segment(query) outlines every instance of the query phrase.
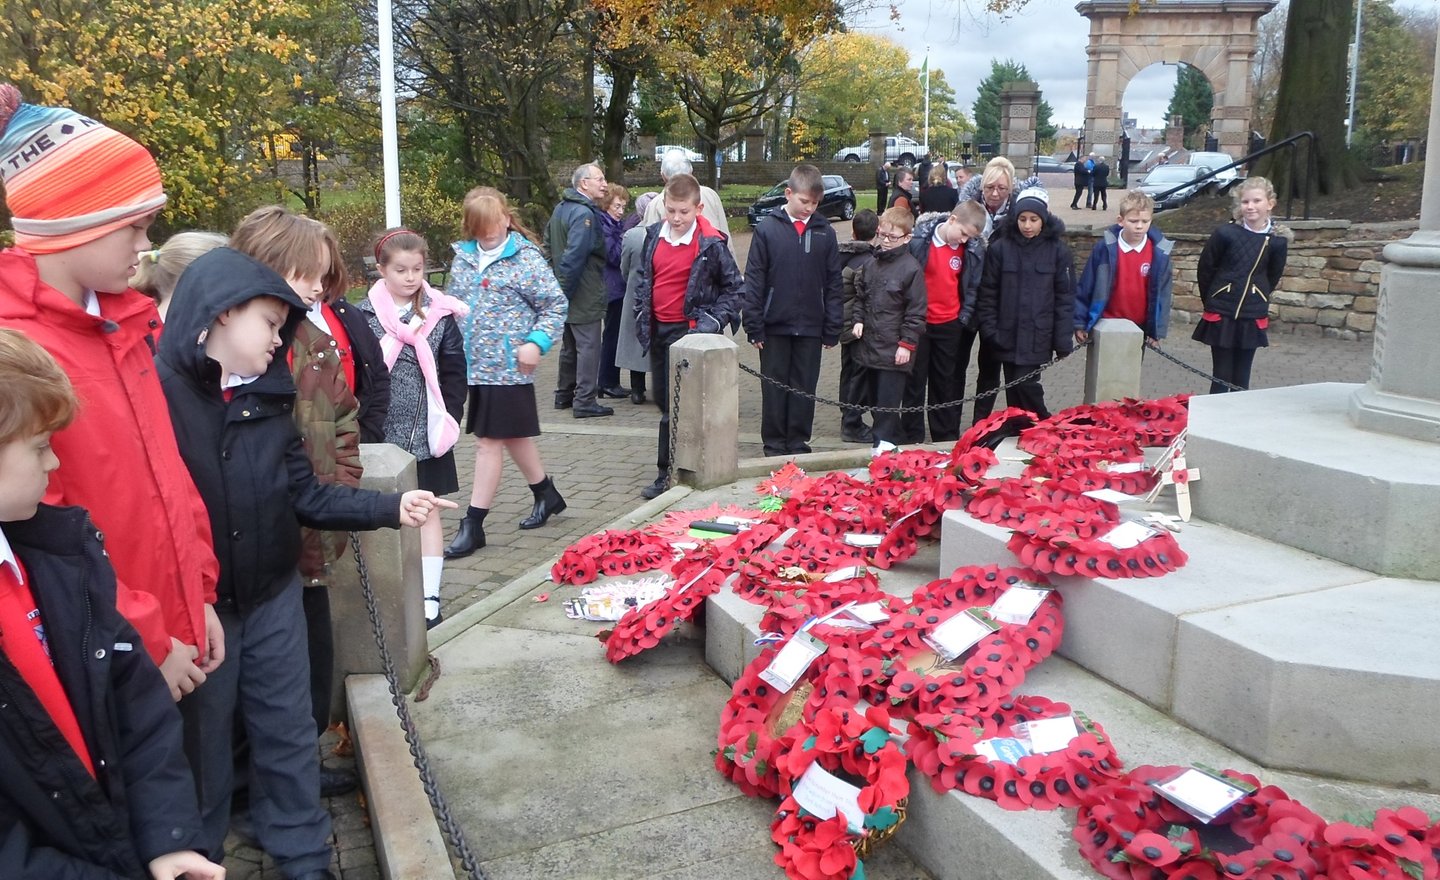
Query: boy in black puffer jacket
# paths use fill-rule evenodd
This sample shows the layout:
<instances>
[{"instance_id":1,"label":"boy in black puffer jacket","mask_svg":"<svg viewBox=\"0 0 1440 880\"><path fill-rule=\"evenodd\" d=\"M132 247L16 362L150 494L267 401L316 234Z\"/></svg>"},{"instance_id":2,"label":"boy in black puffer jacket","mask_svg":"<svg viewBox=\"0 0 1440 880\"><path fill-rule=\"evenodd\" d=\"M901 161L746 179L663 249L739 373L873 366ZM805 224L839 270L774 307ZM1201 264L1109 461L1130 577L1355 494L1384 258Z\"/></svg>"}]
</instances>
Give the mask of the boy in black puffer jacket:
<instances>
[{"instance_id":1,"label":"boy in black puffer jacket","mask_svg":"<svg viewBox=\"0 0 1440 880\"><path fill-rule=\"evenodd\" d=\"M1050 361L1052 353L1064 355L1072 350L1074 284L1072 254L1061 236L1065 225L1048 211L1048 197L1043 189L1031 188L1021 192L1010 215L991 240L987 250L977 304L981 340L988 342L1001 360L1006 384ZM1050 416L1038 376L1006 389L1007 404L1033 412L1040 420Z\"/></svg>"},{"instance_id":2,"label":"boy in black puffer jacket","mask_svg":"<svg viewBox=\"0 0 1440 880\"><path fill-rule=\"evenodd\" d=\"M852 221L852 240L838 245L842 264L842 283L844 308L849 311L856 294L855 285L856 272L875 259L874 239L878 229L879 217L873 210L865 209L856 213ZM854 339L850 323L843 323L840 338L841 361L838 391L840 402L859 405L867 403L865 371L856 362ZM873 435L871 428L865 424L862 411L857 409L841 409L841 439L846 442L873 444Z\"/></svg>"},{"instance_id":3,"label":"boy in black puffer jacket","mask_svg":"<svg viewBox=\"0 0 1440 880\"><path fill-rule=\"evenodd\" d=\"M926 290L923 271L906 247L915 222L907 208L889 208L880 218L876 259L860 268L855 279L856 295L846 312L844 324L855 337L856 360L867 376L870 402L876 407L894 408L900 406L913 354L925 330ZM878 412L874 413L874 448L880 452L903 443L898 412Z\"/></svg>"}]
</instances>

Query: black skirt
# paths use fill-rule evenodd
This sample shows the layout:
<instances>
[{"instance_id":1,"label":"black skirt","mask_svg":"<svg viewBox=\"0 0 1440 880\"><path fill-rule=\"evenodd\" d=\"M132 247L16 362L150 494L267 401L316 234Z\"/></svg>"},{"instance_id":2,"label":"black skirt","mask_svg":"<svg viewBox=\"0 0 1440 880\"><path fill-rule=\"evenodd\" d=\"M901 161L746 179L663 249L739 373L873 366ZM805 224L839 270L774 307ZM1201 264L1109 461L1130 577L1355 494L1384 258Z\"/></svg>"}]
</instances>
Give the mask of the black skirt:
<instances>
[{"instance_id":1,"label":"black skirt","mask_svg":"<svg viewBox=\"0 0 1440 880\"><path fill-rule=\"evenodd\" d=\"M450 494L459 491L459 486L454 451L452 449L440 457L421 460L417 460L417 484L419 489L430 491L438 496Z\"/></svg>"},{"instance_id":2,"label":"black skirt","mask_svg":"<svg viewBox=\"0 0 1440 880\"><path fill-rule=\"evenodd\" d=\"M539 436L540 430L534 386L528 383L520 385L470 385L465 431L478 437L493 439L513 439Z\"/></svg>"},{"instance_id":3,"label":"black skirt","mask_svg":"<svg viewBox=\"0 0 1440 880\"><path fill-rule=\"evenodd\" d=\"M1242 319L1238 320L1222 315L1219 321L1198 321L1192 335L1193 339L1215 348L1254 349L1268 346L1268 335L1266 330L1259 327L1255 319Z\"/></svg>"}]
</instances>

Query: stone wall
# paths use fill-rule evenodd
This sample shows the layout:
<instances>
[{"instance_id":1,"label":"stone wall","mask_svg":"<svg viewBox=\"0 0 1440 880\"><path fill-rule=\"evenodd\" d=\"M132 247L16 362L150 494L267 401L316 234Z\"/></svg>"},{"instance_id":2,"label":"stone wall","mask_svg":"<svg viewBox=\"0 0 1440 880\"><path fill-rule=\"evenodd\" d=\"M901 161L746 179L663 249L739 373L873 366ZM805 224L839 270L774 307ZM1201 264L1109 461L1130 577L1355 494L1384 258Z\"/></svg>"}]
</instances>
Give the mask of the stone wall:
<instances>
[{"instance_id":1,"label":"stone wall","mask_svg":"<svg viewBox=\"0 0 1440 880\"><path fill-rule=\"evenodd\" d=\"M1415 222L1357 227L1346 221L1283 221L1296 235L1289 247L1286 270L1270 304L1270 332L1353 340L1369 340L1374 330L1384 245L1407 237L1417 228ZM1195 276L1199 257L1208 235L1175 234L1172 256L1176 273L1173 290L1172 315L1173 324L1191 324L1199 319L1202 311ZM1079 228L1069 233L1078 273L1102 232Z\"/></svg>"}]
</instances>

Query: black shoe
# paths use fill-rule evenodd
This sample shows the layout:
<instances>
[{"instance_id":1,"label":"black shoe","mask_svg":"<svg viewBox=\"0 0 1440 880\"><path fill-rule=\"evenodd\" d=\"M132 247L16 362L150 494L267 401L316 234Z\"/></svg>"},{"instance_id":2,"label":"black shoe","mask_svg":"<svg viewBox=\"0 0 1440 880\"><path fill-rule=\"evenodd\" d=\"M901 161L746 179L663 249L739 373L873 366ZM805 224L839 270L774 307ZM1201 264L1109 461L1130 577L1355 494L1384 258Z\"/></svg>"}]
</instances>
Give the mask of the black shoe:
<instances>
[{"instance_id":1,"label":"black shoe","mask_svg":"<svg viewBox=\"0 0 1440 880\"><path fill-rule=\"evenodd\" d=\"M550 517L565 510L568 505L553 484L552 480L548 476L544 482L544 488L535 494L535 501L530 516L521 521L519 525L520 529L534 529L545 525Z\"/></svg>"},{"instance_id":2,"label":"black shoe","mask_svg":"<svg viewBox=\"0 0 1440 880\"><path fill-rule=\"evenodd\" d=\"M629 396L633 405L642 405L647 402L647 398L645 390L632 390Z\"/></svg>"},{"instance_id":3,"label":"black shoe","mask_svg":"<svg viewBox=\"0 0 1440 880\"><path fill-rule=\"evenodd\" d=\"M629 392L625 388L618 386L604 387L600 388L597 394L599 398L620 400L629 396Z\"/></svg>"},{"instance_id":4,"label":"black shoe","mask_svg":"<svg viewBox=\"0 0 1440 880\"><path fill-rule=\"evenodd\" d=\"M331 798L341 796L355 791L358 786L358 777L353 770L327 768L322 766L320 770L320 793L322 798Z\"/></svg>"},{"instance_id":5,"label":"black shoe","mask_svg":"<svg viewBox=\"0 0 1440 880\"><path fill-rule=\"evenodd\" d=\"M455 537L445 549L443 554L445 559L463 558L486 546L486 538L482 522L467 516L462 519Z\"/></svg>"},{"instance_id":6,"label":"black shoe","mask_svg":"<svg viewBox=\"0 0 1440 880\"><path fill-rule=\"evenodd\" d=\"M610 416L614 414L613 408L598 404L575 404L573 407L573 416L578 419Z\"/></svg>"},{"instance_id":7,"label":"black shoe","mask_svg":"<svg viewBox=\"0 0 1440 880\"><path fill-rule=\"evenodd\" d=\"M641 497L647 500L651 500L663 494L669 487L669 480L667 475L662 472L657 477L651 484L643 488L640 492Z\"/></svg>"},{"instance_id":8,"label":"black shoe","mask_svg":"<svg viewBox=\"0 0 1440 880\"><path fill-rule=\"evenodd\" d=\"M854 443L873 444L873 434L870 428L865 428L858 432L842 430L841 435L842 441L850 443Z\"/></svg>"},{"instance_id":9,"label":"black shoe","mask_svg":"<svg viewBox=\"0 0 1440 880\"><path fill-rule=\"evenodd\" d=\"M440 608L439 600L428 598L424 600L426 606L426 625L427 631L439 625L444 619L443 611ZM435 602L435 614L433 617L429 616L429 609L428 607L431 602Z\"/></svg>"},{"instance_id":10,"label":"black shoe","mask_svg":"<svg viewBox=\"0 0 1440 880\"><path fill-rule=\"evenodd\" d=\"M554 399L554 405L555 409L560 410L571 408L573 403L573 396L564 394L560 392L556 392Z\"/></svg>"}]
</instances>

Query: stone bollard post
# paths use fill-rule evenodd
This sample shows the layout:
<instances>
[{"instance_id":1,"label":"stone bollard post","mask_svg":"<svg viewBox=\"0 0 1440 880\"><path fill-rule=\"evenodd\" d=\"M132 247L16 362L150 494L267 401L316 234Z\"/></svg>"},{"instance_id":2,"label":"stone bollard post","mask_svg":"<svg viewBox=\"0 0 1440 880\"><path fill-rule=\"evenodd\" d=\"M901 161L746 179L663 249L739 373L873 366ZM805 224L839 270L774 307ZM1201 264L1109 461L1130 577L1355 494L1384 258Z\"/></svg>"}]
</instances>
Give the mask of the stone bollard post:
<instances>
[{"instance_id":1,"label":"stone bollard post","mask_svg":"<svg viewBox=\"0 0 1440 880\"><path fill-rule=\"evenodd\" d=\"M681 374L673 460L675 481L695 487L706 488L731 483L737 478L739 422L738 397L738 348L730 338L719 334L691 334L670 346L668 368L673 379L676 363L686 364Z\"/></svg>"},{"instance_id":2,"label":"stone bollard post","mask_svg":"<svg viewBox=\"0 0 1440 880\"><path fill-rule=\"evenodd\" d=\"M1141 365L1144 342L1143 331L1128 319L1100 319L1091 331L1091 342L1087 350L1084 392L1084 402L1089 403L1141 397Z\"/></svg>"},{"instance_id":3,"label":"stone bollard post","mask_svg":"<svg viewBox=\"0 0 1440 880\"><path fill-rule=\"evenodd\" d=\"M400 687L407 692L415 686L426 667L428 646L422 598L419 532L415 529L385 529L360 533L363 552ZM383 672L380 657L374 640L353 552L348 547L345 555L333 565L334 576L329 590L335 639L335 685L332 712L335 719L346 718L344 678L348 675ZM363 488L386 492L403 492L416 488L415 458L392 444L362 444Z\"/></svg>"}]
</instances>

